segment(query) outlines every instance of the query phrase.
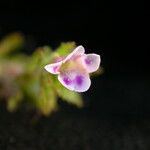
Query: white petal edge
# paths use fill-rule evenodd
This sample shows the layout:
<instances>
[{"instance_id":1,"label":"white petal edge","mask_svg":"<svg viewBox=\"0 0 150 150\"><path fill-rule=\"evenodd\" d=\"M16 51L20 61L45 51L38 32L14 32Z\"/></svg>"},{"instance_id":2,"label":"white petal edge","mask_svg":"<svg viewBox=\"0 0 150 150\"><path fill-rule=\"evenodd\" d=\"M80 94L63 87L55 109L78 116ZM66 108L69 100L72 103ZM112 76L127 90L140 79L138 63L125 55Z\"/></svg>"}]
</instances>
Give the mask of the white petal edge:
<instances>
[{"instance_id":1,"label":"white petal edge","mask_svg":"<svg viewBox=\"0 0 150 150\"><path fill-rule=\"evenodd\" d=\"M46 71L48 71L50 73L55 74L59 74L60 73L59 70L60 66L61 68L62 61L59 62L50 64L49 64L44 67Z\"/></svg>"},{"instance_id":2,"label":"white petal edge","mask_svg":"<svg viewBox=\"0 0 150 150\"><path fill-rule=\"evenodd\" d=\"M84 54L85 52L85 50L83 46L81 45L77 47L63 60L63 64L64 63L69 60L78 56L80 56Z\"/></svg>"},{"instance_id":3,"label":"white petal edge","mask_svg":"<svg viewBox=\"0 0 150 150\"><path fill-rule=\"evenodd\" d=\"M82 82L83 80L82 85L77 82L79 82L81 81L77 81L76 77L79 76L77 75L76 75L71 78L70 81L67 81L71 83L67 84L66 84L63 79L64 79L62 74L59 74L58 76L58 80L59 80L61 84L69 90L77 92L84 92L88 90L89 89L91 85L91 81L89 75L89 74L84 75L80 75L80 74L78 75L84 77L82 79ZM68 77L67 75L66 77Z\"/></svg>"},{"instance_id":4,"label":"white petal edge","mask_svg":"<svg viewBox=\"0 0 150 150\"><path fill-rule=\"evenodd\" d=\"M96 54L86 54L82 56L81 59L84 66L88 73L91 73L96 71L100 66L101 59L100 55Z\"/></svg>"}]
</instances>

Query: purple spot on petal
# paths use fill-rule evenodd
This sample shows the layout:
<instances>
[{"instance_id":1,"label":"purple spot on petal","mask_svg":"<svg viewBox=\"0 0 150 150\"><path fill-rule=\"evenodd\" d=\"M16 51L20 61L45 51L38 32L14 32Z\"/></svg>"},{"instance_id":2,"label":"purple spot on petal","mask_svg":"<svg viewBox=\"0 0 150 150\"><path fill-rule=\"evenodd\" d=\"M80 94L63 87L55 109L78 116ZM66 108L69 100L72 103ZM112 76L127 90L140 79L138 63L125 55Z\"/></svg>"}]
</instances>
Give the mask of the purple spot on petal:
<instances>
[{"instance_id":1,"label":"purple spot on petal","mask_svg":"<svg viewBox=\"0 0 150 150\"><path fill-rule=\"evenodd\" d=\"M77 84L80 85L83 83L83 76L76 76L76 80L75 78Z\"/></svg>"},{"instance_id":2,"label":"purple spot on petal","mask_svg":"<svg viewBox=\"0 0 150 150\"><path fill-rule=\"evenodd\" d=\"M72 82L68 77L64 77L63 80L66 85L68 85Z\"/></svg>"},{"instance_id":3,"label":"purple spot on petal","mask_svg":"<svg viewBox=\"0 0 150 150\"><path fill-rule=\"evenodd\" d=\"M93 62L92 61L90 58L86 58L85 61L86 64L89 65Z\"/></svg>"},{"instance_id":4,"label":"purple spot on petal","mask_svg":"<svg viewBox=\"0 0 150 150\"><path fill-rule=\"evenodd\" d=\"M58 66L54 66L56 67L53 67L53 71L56 72L57 72Z\"/></svg>"}]
</instances>

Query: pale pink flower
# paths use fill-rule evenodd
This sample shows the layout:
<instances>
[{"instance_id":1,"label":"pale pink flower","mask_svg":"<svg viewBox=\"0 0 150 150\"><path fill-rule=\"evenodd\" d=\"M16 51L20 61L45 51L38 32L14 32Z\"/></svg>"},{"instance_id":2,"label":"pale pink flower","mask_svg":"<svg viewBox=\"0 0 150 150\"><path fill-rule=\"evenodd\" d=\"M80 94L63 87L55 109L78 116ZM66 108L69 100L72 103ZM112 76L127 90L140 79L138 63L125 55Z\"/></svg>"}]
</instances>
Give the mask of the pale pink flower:
<instances>
[{"instance_id":1,"label":"pale pink flower","mask_svg":"<svg viewBox=\"0 0 150 150\"><path fill-rule=\"evenodd\" d=\"M84 92L88 90L91 84L90 75L88 74L94 72L99 68L101 59L100 60L100 55L94 54L85 54L85 51L83 46L78 46L78 47L74 49L72 53L71 53L62 60L58 62L46 65L44 68L49 72L53 74L58 74L58 79L63 86L72 91L80 92Z\"/></svg>"}]
</instances>

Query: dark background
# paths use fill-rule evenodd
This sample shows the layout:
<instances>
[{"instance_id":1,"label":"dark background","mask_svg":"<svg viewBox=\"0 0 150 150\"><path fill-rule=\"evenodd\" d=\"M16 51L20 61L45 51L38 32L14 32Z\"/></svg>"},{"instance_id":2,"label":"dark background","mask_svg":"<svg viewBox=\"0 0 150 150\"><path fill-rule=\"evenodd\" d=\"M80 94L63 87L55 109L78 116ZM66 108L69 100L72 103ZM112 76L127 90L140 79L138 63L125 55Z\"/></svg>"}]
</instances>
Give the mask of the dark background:
<instances>
[{"instance_id":1,"label":"dark background","mask_svg":"<svg viewBox=\"0 0 150 150\"><path fill-rule=\"evenodd\" d=\"M86 49L87 53L94 52L101 55L102 62L101 64L105 71L103 75L93 79L92 88L85 94L85 101L87 104L87 111L97 114L135 114L146 115L150 113L150 105L149 98L150 100L149 87L150 83L149 76L149 57L148 53L149 49L149 20L150 14L147 5L143 2L125 2L93 1L79 1L81 2L73 1L68 2L60 1L30 1L32 2L22 1L14 2L6 0L0 2L0 37L14 31L21 31L26 35L27 41L26 52L29 53L33 52L34 48L38 46L46 45L48 44L54 48L64 41L74 41L79 45L83 45Z\"/></svg>"}]
</instances>

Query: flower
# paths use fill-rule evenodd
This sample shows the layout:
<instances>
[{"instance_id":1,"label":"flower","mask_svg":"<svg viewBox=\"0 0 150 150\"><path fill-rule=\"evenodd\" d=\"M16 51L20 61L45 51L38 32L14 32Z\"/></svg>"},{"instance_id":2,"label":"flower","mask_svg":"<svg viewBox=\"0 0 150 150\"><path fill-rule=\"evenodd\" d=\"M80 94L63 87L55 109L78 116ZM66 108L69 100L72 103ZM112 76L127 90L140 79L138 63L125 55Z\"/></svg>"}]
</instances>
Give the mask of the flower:
<instances>
[{"instance_id":1,"label":"flower","mask_svg":"<svg viewBox=\"0 0 150 150\"><path fill-rule=\"evenodd\" d=\"M85 54L85 51L83 46L78 46L78 47L74 49L71 53L60 61L55 63L49 64L44 67L48 72L54 74L58 74L58 79L63 86L72 91L79 92L84 92L88 90L91 84L90 75L88 74L94 72L99 68L101 59L100 60L100 55L94 54L95 53L89 54Z\"/></svg>"}]
</instances>

